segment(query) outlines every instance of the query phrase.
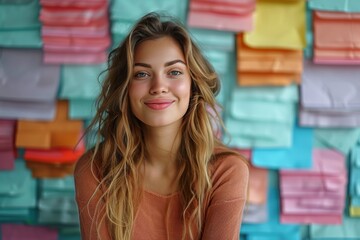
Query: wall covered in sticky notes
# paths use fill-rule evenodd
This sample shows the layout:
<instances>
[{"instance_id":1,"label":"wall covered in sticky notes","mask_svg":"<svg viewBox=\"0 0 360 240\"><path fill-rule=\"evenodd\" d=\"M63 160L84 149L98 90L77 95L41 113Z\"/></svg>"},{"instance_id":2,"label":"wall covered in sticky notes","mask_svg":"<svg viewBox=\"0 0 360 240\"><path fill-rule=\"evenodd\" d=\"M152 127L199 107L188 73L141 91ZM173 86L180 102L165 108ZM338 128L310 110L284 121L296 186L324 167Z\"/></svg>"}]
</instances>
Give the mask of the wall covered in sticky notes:
<instances>
[{"instance_id":1,"label":"wall covered in sticky notes","mask_svg":"<svg viewBox=\"0 0 360 240\"><path fill-rule=\"evenodd\" d=\"M14 1L0 1L0 233L0 239L80 239L79 223L74 194L73 168L78 158L92 143L91 139L80 139L85 128L94 115L94 103L104 77L108 53L122 41L137 18L150 11L163 11L181 20L186 26L220 76L222 87L217 99L222 108L222 116L228 133L217 132L224 142L247 157L250 163L250 187L239 238L249 240L360 239L360 128L360 0L211 0L151 0L147 1L107 0L78 1L70 0L18 0Z\"/></svg>"}]
</instances>

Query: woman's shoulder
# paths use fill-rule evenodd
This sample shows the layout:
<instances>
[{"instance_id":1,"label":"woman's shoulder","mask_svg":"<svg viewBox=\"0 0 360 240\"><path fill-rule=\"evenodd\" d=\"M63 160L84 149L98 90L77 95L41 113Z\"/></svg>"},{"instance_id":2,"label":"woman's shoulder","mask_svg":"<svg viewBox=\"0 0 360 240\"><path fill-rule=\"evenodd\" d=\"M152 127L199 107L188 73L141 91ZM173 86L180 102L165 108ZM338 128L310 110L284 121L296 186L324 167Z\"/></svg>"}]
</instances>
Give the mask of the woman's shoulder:
<instances>
[{"instance_id":1,"label":"woman's shoulder","mask_svg":"<svg viewBox=\"0 0 360 240\"><path fill-rule=\"evenodd\" d=\"M245 199L248 186L249 176L249 165L248 161L245 157L238 153L232 150L225 147L220 148L222 149L216 149L214 153L214 158L212 162L211 170L212 188L212 193L218 196L225 195L232 199L238 198Z\"/></svg>"},{"instance_id":2,"label":"woman's shoulder","mask_svg":"<svg viewBox=\"0 0 360 240\"><path fill-rule=\"evenodd\" d=\"M93 195L97 190L99 186L100 182L98 171L97 167L93 160L93 150L89 150L82 155L76 163L74 173L75 186L76 194L76 199L78 203L89 203L90 199L93 199Z\"/></svg>"},{"instance_id":3,"label":"woman's shoulder","mask_svg":"<svg viewBox=\"0 0 360 240\"><path fill-rule=\"evenodd\" d=\"M92 165L94 162L93 160L92 162L93 156L93 150L91 149L87 151L76 161L74 172L74 177L76 178L81 176L82 177L86 176L90 177L89 173L90 174L93 175L93 170Z\"/></svg>"},{"instance_id":4,"label":"woman's shoulder","mask_svg":"<svg viewBox=\"0 0 360 240\"><path fill-rule=\"evenodd\" d=\"M225 147L219 147L214 150L214 158L212 162L212 167L213 175L220 174L220 175L224 174L228 174L243 175L243 174L248 175L249 169L249 161L244 156L237 152L229 148Z\"/></svg>"}]
</instances>

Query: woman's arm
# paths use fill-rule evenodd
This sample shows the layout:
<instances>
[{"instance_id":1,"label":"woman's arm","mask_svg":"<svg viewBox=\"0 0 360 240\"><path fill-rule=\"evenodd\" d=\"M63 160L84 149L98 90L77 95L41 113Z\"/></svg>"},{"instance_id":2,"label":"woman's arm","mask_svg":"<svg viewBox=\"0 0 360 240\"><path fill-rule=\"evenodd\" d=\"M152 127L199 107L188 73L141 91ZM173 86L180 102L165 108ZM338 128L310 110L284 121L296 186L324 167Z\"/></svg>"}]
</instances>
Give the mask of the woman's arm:
<instances>
[{"instance_id":1,"label":"woman's arm","mask_svg":"<svg viewBox=\"0 0 360 240\"><path fill-rule=\"evenodd\" d=\"M82 240L93 240L98 239L105 240L109 240L111 239L108 232L107 223L107 218L103 216L105 216L105 206L104 201L100 200L103 192L99 190L99 185L98 181L91 170L91 157L90 153L85 153L78 161L75 168L74 175L75 182L76 200L78 207ZM97 228L99 228L99 235L97 229Z\"/></svg>"},{"instance_id":2,"label":"woman's arm","mask_svg":"<svg viewBox=\"0 0 360 240\"><path fill-rule=\"evenodd\" d=\"M227 156L222 159L219 159L215 166L212 178L213 182L212 192L210 196L208 208L206 209L204 226L202 235L202 239L211 240L225 239L230 240L235 239L239 239L241 222L242 220L243 212L246 201L249 175L249 170L247 165L244 160L237 156Z\"/></svg>"}]
</instances>

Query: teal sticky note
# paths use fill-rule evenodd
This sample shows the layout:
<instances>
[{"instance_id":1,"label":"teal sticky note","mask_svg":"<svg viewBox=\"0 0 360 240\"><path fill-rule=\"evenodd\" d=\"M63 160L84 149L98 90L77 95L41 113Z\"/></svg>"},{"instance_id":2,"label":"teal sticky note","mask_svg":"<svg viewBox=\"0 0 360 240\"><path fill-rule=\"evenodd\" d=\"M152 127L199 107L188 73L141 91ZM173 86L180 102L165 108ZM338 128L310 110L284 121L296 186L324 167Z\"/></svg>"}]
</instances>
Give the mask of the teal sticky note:
<instances>
[{"instance_id":1,"label":"teal sticky note","mask_svg":"<svg viewBox=\"0 0 360 240\"><path fill-rule=\"evenodd\" d=\"M223 74L227 72L229 68L229 61L230 61L229 57L229 53L227 52L216 50L207 50L203 52L204 55L212 65L217 73Z\"/></svg>"},{"instance_id":2,"label":"teal sticky note","mask_svg":"<svg viewBox=\"0 0 360 240\"><path fill-rule=\"evenodd\" d=\"M32 177L23 177L18 173L23 179L23 185L21 191L22 191L19 195L13 196L4 196L0 197L0 208L26 208L35 207L36 205L36 180L31 178Z\"/></svg>"},{"instance_id":3,"label":"teal sticky note","mask_svg":"<svg viewBox=\"0 0 360 240\"><path fill-rule=\"evenodd\" d=\"M79 225L79 219L76 202L75 201L75 196L62 196L40 197L38 204L39 217L38 219L39 223L50 224L58 224L75 225Z\"/></svg>"},{"instance_id":4,"label":"teal sticky note","mask_svg":"<svg viewBox=\"0 0 360 240\"><path fill-rule=\"evenodd\" d=\"M350 152L350 166L353 167L360 168L360 145L358 142L357 144L353 146Z\"/></svg>"},{"instance_id":5,"label":"teal sticky note","mask_svg":"<svg viewBox=\"0 0 360 240\"><path fill-rule=\"evenodd\" d=\"M351 206L353 206L359 208L360 206L360 196L351 196Z\"/></svg>"},{"instance_id":6,"label":"teal sticky note","mask_svg":"<svg viewBox=\"0 0 360 240\"><path fill-rule=\"evenodd\" d=\"M0 45L1 47L16 48L41 48L42 46L42 41L40 33L40 27L36 27L36 28L27 29L15 30L6 30L0 31Z\"/></svg>"},{"instance_id":7,"label":"teal sticky note","mask_svg":"<svg viewBox=\"0 0 360 240\"><path fill-rule=\"evenodd\" d=\"M357 13L355 12L360 12L360 1L356 0L308 0L309 4L309 7L314 10L331 11L348 12L352 12Z\"/></svg>"},{"instance_id":8,"label":"teal sticky note","mask_svg":"<svg viewBox=\"0 0 360 240\"><path fill-rule=\"evenodd\" d=\"M343 223L340 225L315 225L317 224L310 225L310 235L311 239L315 240L332 239L359 239L360 237L360 218L352 218L345 215L343 217Z\"/></svg>"},{"instance_id":9,"label":"teal sticky note","mask_svg":"<svg viewBox=\"0 0 360 240\"><path fill-rule=\"evenodd\" d=\"M14 197L18 196L22 194L24 189L24 181L25 181L31 178L31 174L27 169L25 165L24 161L16 160L14 169L10 171L0 171L0 182L3 184L0 184L0 198L3 197Z\"/></svg>"},{"instance_id":10,"label":"teal sticky note","mask_svg":"<svg viewBox=\"0 0 360 240\"><path fill-rule=\"evenodd\" d=\"M314 128L314 136L316 139L314 146L319 147L325 147L332 148L336 149L341 152L345 155L347 155L351 149L357 142L360 136L360 128Z\"/></svg>"},{"instance_id":11,"label":"teal sticky note","mask_svg":"<svg viewBox=\"0 0 360 240\"><path fill-rule=\"evenodd\" d=\"M61 68L61 82L59 94L59 98L64 99L94 99L100 94L101 83L105 77L106 73L101 73L107 68L106 64L95 64L93 65L63 65Z\"/></svg>"},{"instance_id":12,"label":"teal sticky note","mask_svg":"<svg viewBox=\"0 0 360 240\"><path fill-rule=\"evenodd\" d=\"M28 0L26 1L11 3L8 0L6 3L0 2L0 30L10 29L14 30L15 29L21 30L22 29L37 27L40 27L39 16L40 6L38 0Z\"/></svg>"},{"instance_id":13,"label":"teal sticky note","mask_svg":"<svg viewBox=\"0 0 360 240\"><path fill-rule=\"evenodd\" d=\"M292 132L296 111L296 103L298 100L298 93L297 86L293 85L286 87L234 87L231 92L230 102L227 105L227 110L224 115L225 122L225 126L229 133L229 136L225 136L224 142L232 147L242 148L263 147L290 147L292 144Z\"/></svg>"},{"instance_id":14,"label":"teal sticky note","mask_svg":"<svg viewBox=\"0 0 360 240\"><path fill-rule=\"evenodd\" d=\"M38 17L40 8L39 1L35 0L30 0L28 1L24 1L12 3L8 2L2 3L0 1L0 46L5 47L16 47L35 48L39 48L42 46L42 42L40 32L40 23Z\"/></svg>"},{"instance_id":15,"label":"teal sticky note","mask_svg":"<svg viewBox=\"0 0 360 240\"><path fill-rule=\"evenodd\" d=\"M44 179L39 180L40 184L40 193L41 197L59 197L64 196L73 197L75 193L74 179L72 175L64 178Z\"/></svg>"},{"instance_id":16,"label":"teal sticky note","mask_svg":"<svg viewBox=\"0 0 360 240\"><path fill-rule=\"evenodd\" d=\"M125 19L130 20L134 22L147 13L155 11L159 12L163 12L167 14L175 17L179 19L180 21L185 22L187 9L187 1L169 0L156 0L138 1L116 0L112 0L110 10L112 20L120 20Z\"/></svg>"},{"instance_id":17,"label":"teal sticky note","mask_svg":"<svg viewBox=\"0 0 360 240\"><path fill-rule=\"evenodd\" d=\"M312 59L313 55L313 25L312 12L310 8L309 7L309 1L307 1L306 4L307 8L306 6L306 42L307 44L305 49L304 50L304 57L307 59Z\"/></svg>"},{"instance_id":18,"label":"teal sticky note","mask_svg":"<svg viewBox=\"0 0 360 240\"><path fill-rule=\"evenodd\" d=\"M112 41L113 41L112 45L112 49L113 49L119 46L123 41L124 40L131 29L132 25L132 23L131 21L121 20L122 21L117 20L113 20L111 25Z\"/></svg>"},{"instance_id":19,"label":"teal sticky note","mask_svg":"<svg viewBox=\"0 0 360 240\"><path fill-rule=\"evenodd\" d=\"M233 89L232 98L233 101L239 101L244 99L259 100L277 102L295 103L299 101L298 86L296 85L290 85L288 86L273 86L245 87L241 87L237 86L237 87Z\"/></svg>"},{"instance_id":20,"label":"teal sticky note","mask_svg":"<svg viewBox=\"0 0 360 240\"><path fill-rule=\"evenodd\" d=\"M70 99L69 102L69 114L70 119L91 119L94 117L95 113L95 98L94 100L80 99Z\"/></svg>"},{"instance_id":21,"label":"teal sticky note","mask_svg":"<svg viewBox=\"0 0 360 240\"><path fill-rule=\"evenodd\" d=\"M190 35L191 33L193 39L198 45L202 50L210 49L214 50L218 50L230 52L234 51L235 47L235 37L233 33L229 32L204 29L191 28L190 31Z\"/></svg>"},{"instance_id":22,"label":"teal sticky note","mask_svg":"<svg viewBox=\"0 0 360 240\"><path fill-rule=\"evenodd\" d=\"M231 118L226 116L225 122L225 126L230 135L230 136L225 135L223 142L231 147L242 148L267 147L290 147L292 144L292 124L288 124L273 122L262 122L239 120Z\"/></svg>"}]
</instances>

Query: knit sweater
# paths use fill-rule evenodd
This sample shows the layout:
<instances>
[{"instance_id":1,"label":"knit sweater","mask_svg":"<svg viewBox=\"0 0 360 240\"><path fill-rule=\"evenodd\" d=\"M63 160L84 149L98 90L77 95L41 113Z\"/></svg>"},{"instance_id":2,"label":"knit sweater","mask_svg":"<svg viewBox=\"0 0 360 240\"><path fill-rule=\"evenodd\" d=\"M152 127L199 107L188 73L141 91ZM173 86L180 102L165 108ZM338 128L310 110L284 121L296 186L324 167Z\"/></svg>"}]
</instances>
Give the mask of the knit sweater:
<instances>
[{"instance_id":1,"label":"knit sweater","mask_svg":"<svg viewBox=\"0 0 360 240\"><path fill-rule=\"evenodd\" d=\"M241 223L247 192L249 173L248 167L243 160L236 156L227 156L216 160L211 167L211 173L212 187L204 202L205 210L203 225L200 235L195 235L195 239L214 240L226 240L239 239L240 229ZM141 201L136 213L133 231L132 239L137 240L166 240L181 239L183 229L182 216L182 205L180 199L180 193L176 192L169 195L163 195L149 191L144 188ZM91 171L89 158L83 157L77 163L75 171L76 200L78 205L82 238L84 240L97 239L96 228L99 224L94 219L96 210L96 206L103 207L103 203L97 205L100 194L100 192L92 198L93 193L98 186L97 182ZM108 229L104 220L100 226L101 239L111 239Z\"/></svg>"}]
</instances>

